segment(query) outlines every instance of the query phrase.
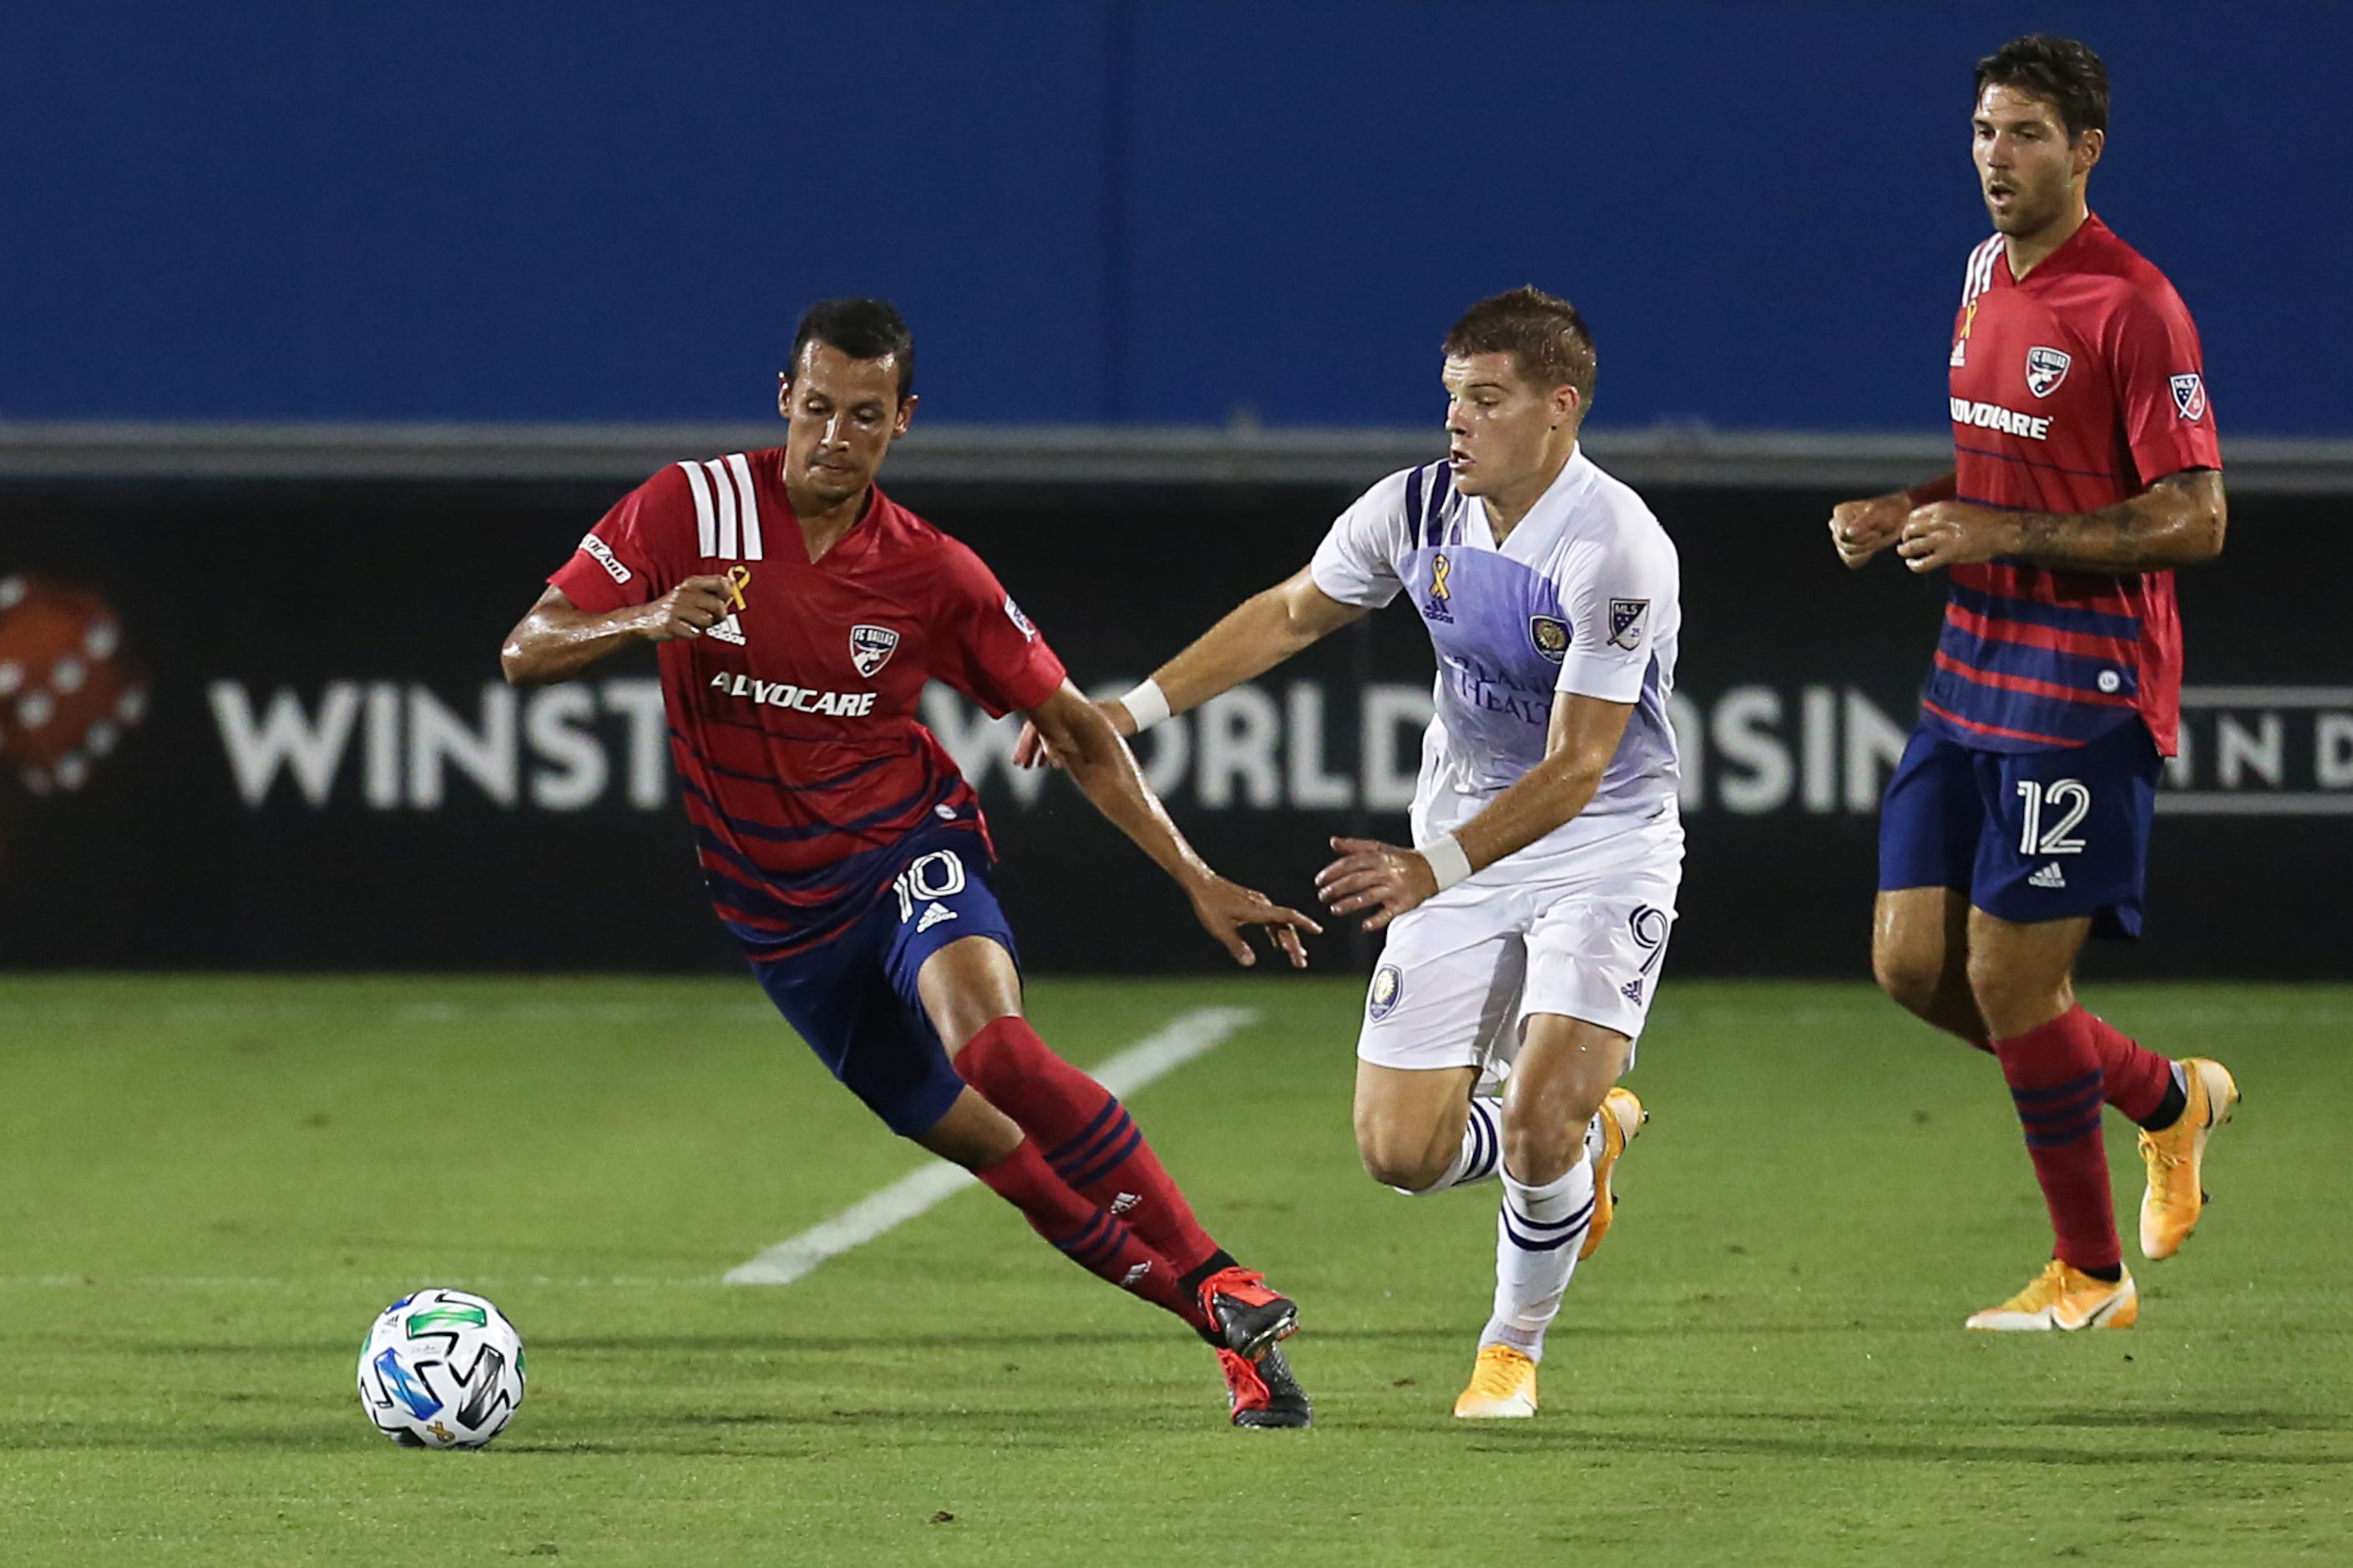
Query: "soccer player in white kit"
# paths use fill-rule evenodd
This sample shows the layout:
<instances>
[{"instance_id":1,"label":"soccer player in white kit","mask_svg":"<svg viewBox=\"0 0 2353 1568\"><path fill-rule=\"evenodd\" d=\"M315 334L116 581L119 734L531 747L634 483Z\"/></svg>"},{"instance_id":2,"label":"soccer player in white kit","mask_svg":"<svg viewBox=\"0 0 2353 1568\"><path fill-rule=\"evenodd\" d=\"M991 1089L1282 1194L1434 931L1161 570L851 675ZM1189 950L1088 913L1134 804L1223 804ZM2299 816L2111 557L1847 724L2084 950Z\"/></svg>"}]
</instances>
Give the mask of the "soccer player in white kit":
<instances>
[{"instance_id":1,"label":"soccer player in white kit","mask_svg":"<svg viewBox=\"0 0 2353 1568\"><path fill-rule=\"evenodd\" d=\"M1680 627L1678 556L1640 497L1577 451L1578 426L1592 397L1597 361L1585 322L1567 302L1528 287L1479 302L1444 340L1448 459L1384 478L1341 515L1306 568L1242 605L1105 712L1130 734L1252 678L1367 612L1406 595L1428 629L1440 667L1411 817L1414 848L1339 837L1317 887L1330 908L1388 932L1359 1037L1355 1121L1360 1156L1375 1179L1414 1194L1502 1180L1494 1306L1458 1417L1532 1416L1545 1336L1577 1262L1597 1246L1611 1217L1610 1170L1645 1113L1617 1080L1631 1064L1673 922L1683 850L1675 739L1668 717Z\"/></svg>"}]
</instances>

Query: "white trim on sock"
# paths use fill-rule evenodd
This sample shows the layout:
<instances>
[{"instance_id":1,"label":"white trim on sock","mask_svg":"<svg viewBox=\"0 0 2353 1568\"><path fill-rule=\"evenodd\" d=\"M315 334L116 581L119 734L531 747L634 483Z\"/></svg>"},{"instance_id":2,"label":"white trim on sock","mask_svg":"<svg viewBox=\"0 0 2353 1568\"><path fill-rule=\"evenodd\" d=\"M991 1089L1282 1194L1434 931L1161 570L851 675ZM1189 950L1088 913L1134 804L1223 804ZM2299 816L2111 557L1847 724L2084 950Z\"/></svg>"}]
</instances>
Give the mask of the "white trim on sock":
<instances>
[{"instance_id":1,"label":"white trim on sock","mask_svg":"<svg viewBox=\"0 0 2353 1568\"><path fill-rule=\"evenodd\" d=\"M1533 1187L1503 1172L1504 1195L1497 1213L1496 1287L1492 1317L1480 1343L1508 1343L1540 1362L1545 1331L1556 1315L1592 1218L1596 1188L1590 1162L1577 1160L1561 1178Z\"/></svg>"}]
</instances>

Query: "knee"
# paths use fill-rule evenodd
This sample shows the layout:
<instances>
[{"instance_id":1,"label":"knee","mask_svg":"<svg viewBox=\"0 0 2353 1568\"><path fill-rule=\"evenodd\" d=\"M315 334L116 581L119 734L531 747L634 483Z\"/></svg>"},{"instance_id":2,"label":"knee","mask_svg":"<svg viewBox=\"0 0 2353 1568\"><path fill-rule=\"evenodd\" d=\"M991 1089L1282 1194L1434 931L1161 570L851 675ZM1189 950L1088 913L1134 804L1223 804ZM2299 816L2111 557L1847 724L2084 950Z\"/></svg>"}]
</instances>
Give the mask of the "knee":
<instances>
[{"instance_id":1,"label":"knee","mask_svg":"<svg viewBox=\"0 0 2353 1568\"><path fill-rule=\"evenodd\" d=\"M1945 965L1940 955L1890 944L1875 945L1873 957L1873 977L1884 994L1915 1015L1926 1016L1934 1011L1945 982Z\"/></svg>"},{"instance_id":2,"label":"knee","mask_svg":"<svg viewBox=\"0 0 2353 1568\"><path fill-rule=\"evenodd\" d=\"M1451 1151L1443 1153L1426 1145L1419 1148L1409 1147L1409 1141L1381 1135L1362 1127L1358 1131L1358 1152L1365 1170L1374 1181L1387 1186L1417 1194L1429 1191L1445 1175L1452 1159Z\"/></svg>"},{"instance_id":3,"label":"knee","mask_svg":"<svg viewBox=\"0 0 2353 1568\"><path fill-rule=\"evenodd\" d=\"M1880 990L1905 1011L1926 1016L1936 1009L1936 999L1948 983L1945 971L1951 967L1941 944L1930 946L1920 942L1898 942L1883 937L1871 945L1871 978L1880 981Z\"/></svg>"},{"instance_id":4,"label":"knee","mask_svg":"<svg viewBox=\"0 0 2353 1568\"><path fill-rule=\"evenodd\" d=\"M1574 1105L1566 1107L1563 1114L1531 1117L1514 1115L1508 1104L1503 1123L1504 1169L1515 1180L1532 1185L1546 1185L1567 1173L1572 1164L1586 1157L1585 1132L1600 1096L1594 1096L1595 1104L1579 1113Z\"/></svg>"},{"instance_id":5,"label":"knee","mask_svg":"<svg viewBox=\"0 0 2353 1568\"><path fill-rule=\"evenodd\" d=\"M1968 982L1972 998L1994 1039L2008 1039L2022 1035L2064 1010L2066 986L2063 981L2054 985L2047 977L1973 952L1968 966Z\"/></svg>"}]
</instances>

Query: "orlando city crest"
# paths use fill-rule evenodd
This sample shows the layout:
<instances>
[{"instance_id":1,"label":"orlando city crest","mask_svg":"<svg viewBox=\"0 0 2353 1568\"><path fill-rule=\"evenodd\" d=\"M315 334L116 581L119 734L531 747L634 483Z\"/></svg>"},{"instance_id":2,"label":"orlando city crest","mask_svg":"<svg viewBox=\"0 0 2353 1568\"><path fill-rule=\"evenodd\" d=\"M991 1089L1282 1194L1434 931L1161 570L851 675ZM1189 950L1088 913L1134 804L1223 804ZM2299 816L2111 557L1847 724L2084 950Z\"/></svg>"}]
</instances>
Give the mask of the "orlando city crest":
<instances>
[{"instance_id":1,"label":"orlando city crest","mask_svg":"<svg viewBox=\"0 0 2353 1568\"><path fill-rule=\"evenodd\" d=\"M2064 352L2045 346L2036 346L2030 349L2026 358L2026 380L2029 390L2038 398L2047 396L2062 384L2072 365L2072 357Z\"/></svg>"},{"instance_id":2,"label":"orlando city crest","mask_svg":"<svg viewBox=\"0 0 2353 1568\"><path fill-rule=\"evenodd\" d=\"M1383 964L1377 971L1368 991L1367 1010L1370 1017L1377 1022L1394 1010L1402 995L1402 973L1395 964Z\"/></svg>"},{"instance_id":3,"label":"orlando city crest","mask_svg":"<svg viewBox=\"0 0 2353 1568\"><path fill-rule=\"evenodd\" d=\"M1530 617L1529 629L1533 644L1537 653L1547 661L1557 664L1563 662L1569 642L1569 632L1567 624L1557 617L1537 615Z\"/></svg>"},{"instance_id":4,"label":"orlando city crest","mask_svg":"<svg viewBox=\"0 0 2353 1568\"><path fill-rule=\"evenodd\" d=\"M1646 599L1612 598L1609 603L1609 643L1630 651L1637 650L1646 627L1647 615L1651 602Z\"/></svg>"},{"instance_id":5,"label":"orlando city crest","mask_svg":"<svg viewBox=\"0 0 2353 1568\"><path fill-rule=\"evenodd\" d=\"M871 678L889 661L900 642L900 634L894 630L879 626L861 624L853 626L849 636L853 665L861 677Z\"/></svg>"}]
</instances>

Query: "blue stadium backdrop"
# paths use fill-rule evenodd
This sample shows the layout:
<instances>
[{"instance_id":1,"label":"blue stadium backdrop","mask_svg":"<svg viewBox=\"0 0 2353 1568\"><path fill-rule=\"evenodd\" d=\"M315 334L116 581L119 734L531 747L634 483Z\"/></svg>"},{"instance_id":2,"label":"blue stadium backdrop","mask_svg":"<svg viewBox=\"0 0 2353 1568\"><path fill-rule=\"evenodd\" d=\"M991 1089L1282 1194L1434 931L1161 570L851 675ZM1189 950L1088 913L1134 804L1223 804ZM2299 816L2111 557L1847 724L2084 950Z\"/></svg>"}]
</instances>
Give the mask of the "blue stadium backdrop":
<instances>
[{"instance_id":1,"label":"blue stadium backdrop","mask_svg":"<svg viewBox=\"0 0 2353 1568\"><path fill-rule=\"evenodd\" d=\"M961 422L1411 424L1436 415L1430 346L1468 299L1532 279L1581 301L1601 341L1600 424L1704 421L1720 428L1935 429L1947 323L1966 251L1986 230L1966 163L1969 65L2029 26L2077 32L2105 52L2118 99L2095 205L2170 273L2200 319L2225 436L2353 434L2353 318L2340 294L2353 207L2335 195L2353 161L2353 6L2309 3L1570 4L1397 0L902 1L871 31L778 4L228 0L199 6L140 4L0 6L0 176L1 419L733 419L755 414L799 305L822 292L881 292L903 304L921 335L931 416Z\"/></svg>"}]
</instances>

